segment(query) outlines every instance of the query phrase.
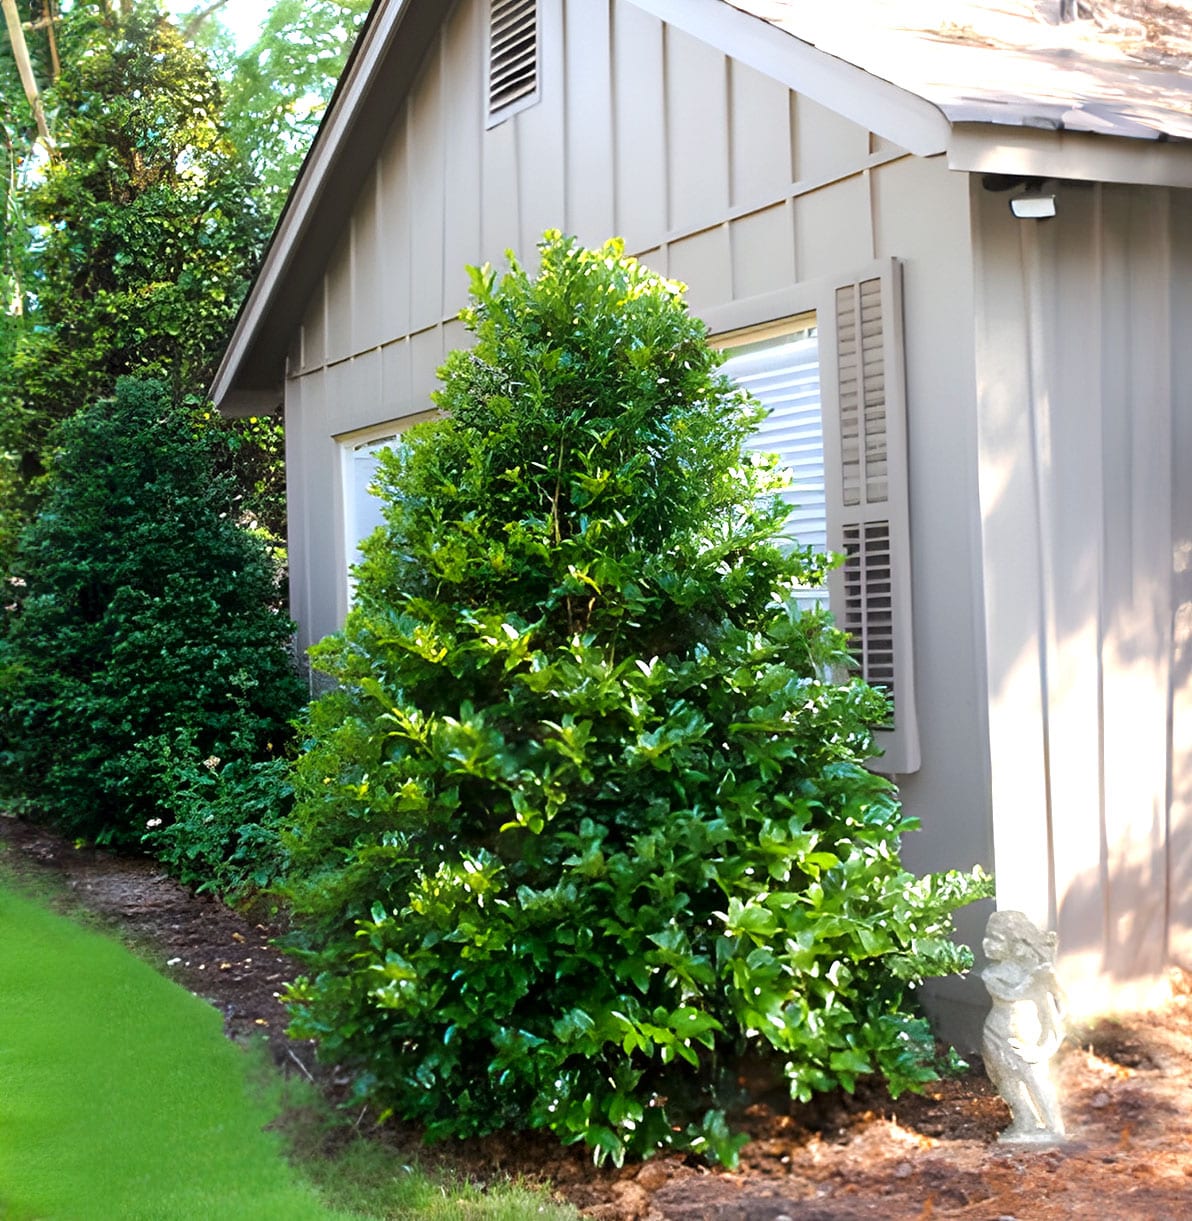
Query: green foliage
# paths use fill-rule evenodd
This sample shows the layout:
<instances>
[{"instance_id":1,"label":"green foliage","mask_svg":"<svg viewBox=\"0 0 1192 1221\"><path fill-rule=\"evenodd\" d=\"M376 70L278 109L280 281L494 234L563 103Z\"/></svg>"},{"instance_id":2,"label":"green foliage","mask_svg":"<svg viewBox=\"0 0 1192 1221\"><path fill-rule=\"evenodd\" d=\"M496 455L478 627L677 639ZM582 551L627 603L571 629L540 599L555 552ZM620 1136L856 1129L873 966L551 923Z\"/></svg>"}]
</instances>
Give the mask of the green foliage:
<instances>
[{"instance_id":1,"label":"green foliage","mask_svg":"<svg viewBox=\"0 0 1192 1221\"><path fill-rule=\"evenodd\" d=\"M255 44L234 60L227 77L227 113L232 139L243 152L260 185L257 197L272 221L278 215L321 120L358 29L370 6L369 0L275 0Z\"/></svg>"},{"instance_id":2,"label":"green foliage","mask_svg":"<svg viewBox=\"0 0 1192 1221\"><path fill-rule=\"evenodd\" d=\"M172 817L161 799L159 741L181 739L203 756L268 759L282 743L300 695L286 646L292 626L276 609L276 576L264 544L235 524L230 481L215 475L204 427L172 402L160 383L121 379L113 401L102 401L64 422L44 509L21 538L15 566L17 599L0 642L0 785L73 834L138 845L148 819Z\"/></svg>"},{"instance_id":3,"label":"green foliage","mask_svg":"<svg viewBox=\"0 0 1192 1221\"><path fill-rule=\"evenodd\" d=\"M183 401L206 427L213 449L217 471L231 478L236 488L236 511L239 522L267 542L281 566L285 564L286 514L284 412L280 407L272 416L222 419L209 402L198 396L189 396Z\"/></svg>"},{"instance_id":4,"label":"green foliage","mask_svg":"<svg viewBox=\"0 0 1192 1221\"><path fill-rule=\"evenodd\" d=\"M203 759L190 729L180 730L174 742L159 740L145 745L155 755L162 791L159 801L170 818L154 819L144 838L145 845L184 883L235 901L271 885L280 878L283 859L278 835L292 807L292 763L279 753L263 760L253 759L255 744L238 736L231 744L231 756L225 760L214 754Z\"/></svg>"},{"instance_id":5,"label":"green foliage","mask_svg":"<svg viewBox=\"0 0 1192 1221\"><path fill-rule=\"evenodd\" d=\"M250 170L227 135L220 84L204 54L189 45L150 0L120 6L72 5L57 21L63 70L55 83L41 76L56 145L52 160L32 155L27 132L14 139L7 202L13 221L7 258L0 258L0 283L8 288L0 349L0 452L10 455L4 477L13 487L6 504L27 516L38 502L38 484L54 423L113 391L118 376L133 373L165 380L176 399L205 394L268 229ZM275 532L283 528L277 478L271 474L267 489L255 478L246 485L247 512ZM238 452L255 443L254 431L229 425L225 468L238 471L245 464ZM279 471L275 439L268 437L270 471ZM44 30L31 41L44 60Z\"/></svg>"},{"instance_id":6,"label":"green foliage","mask_svg":"<svg viewBox=\"0 0 1192 1221\"><path fill-rule=\"evenodd\" d=\"M929 1034L906 1000L921 977L967 968L970 954L949 941L950 911L984 891L979 876L912 877L898 864L897 839L908 826L889 783L861 766L887 706L880 692L829 676L845 669L845 641L824 613L795 608L795 583L820 581L824 561L774 542L784 521L772 466L741 449L760 412L724 378L679 289L623 256L617 242L593 252L548 233L538 276L473 271L474 306L462 315L477 345L447 358L437 401L446 418L419 427L381 465L387 524L368 541L348 625L312 653L338 686L310 708L288 849L298 947L310 969L290 995L297 1032L319 1038L326 1057L358 1067L361 1087L436 1136L544 1127L616 1160L678 1146L731 1164L740 1142L724 1121L723 1086L744 1051L773 1056L799 1099L880 1071L896 1092L931 1076Z\"/></svg>"}]
</instances>

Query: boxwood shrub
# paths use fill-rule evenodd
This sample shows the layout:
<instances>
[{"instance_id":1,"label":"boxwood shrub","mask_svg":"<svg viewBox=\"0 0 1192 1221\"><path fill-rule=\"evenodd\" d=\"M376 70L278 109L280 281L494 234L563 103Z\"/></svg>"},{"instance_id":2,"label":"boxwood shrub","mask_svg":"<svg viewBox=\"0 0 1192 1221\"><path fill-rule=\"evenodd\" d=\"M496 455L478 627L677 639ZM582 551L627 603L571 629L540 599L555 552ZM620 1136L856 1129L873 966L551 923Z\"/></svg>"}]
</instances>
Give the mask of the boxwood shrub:
<instances>
[{"instance_id":1,"label":"boxwood shrub","mask_svg":"<svg viewBox=\"0 0 1192 1221\"><path fill-rule=\"evenodd\" d=\"M266 761L283 747L301 698L288 644L293 625L280 610L275 568L266 544L236 524L234 487L216 474L203 423L172 402L161 383L127 378L117 382L114 399L98 402L62 423L43 508L19 541L0 641L0 790L72 835L119 845L139 845L147 827L172 822L171 782L162 765L163 747L183 737L197 756Z\"/></svg>"}]
</instances>

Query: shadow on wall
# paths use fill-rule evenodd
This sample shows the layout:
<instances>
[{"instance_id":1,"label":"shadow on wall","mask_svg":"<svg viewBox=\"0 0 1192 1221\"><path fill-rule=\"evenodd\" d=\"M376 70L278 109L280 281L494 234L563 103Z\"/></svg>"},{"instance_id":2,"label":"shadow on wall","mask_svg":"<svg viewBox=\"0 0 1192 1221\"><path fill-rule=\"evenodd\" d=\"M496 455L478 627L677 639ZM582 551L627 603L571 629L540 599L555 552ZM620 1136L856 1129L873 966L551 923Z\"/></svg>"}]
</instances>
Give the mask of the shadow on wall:
<instances>
[{"instance_id":1,"label":"shadow on wall","mask_svg":"<svg viewBox=\"0 0 1192 1221\"><path fill-rule=\"evenodd\" d=\"M1165 972L1171 960L1166 936L1168 896L1166 888L1154 885L1152 862L1118 862L1107 877L1103 870L1074 879L1059 898L1059 975L1068 994L1071 1013L1079 1019L1111 1012L1145 1009L1166 1000L1170 992ZM1185 884L1178 895L1172 895L1173 906L1192 904L1192 890Z\"/></svg>"},{"instance_id":2,"label":"shadow on wall","mask_svg":"<svg viewBox=\"0 0 1192 1221\"><path fill-rule=\"evenodd\" d=\"M1078 1008L1143 1004L1170 957L1192 958L1192 657L1192 550L1183 539L1189 508L1178 476L1192 439L1179 407L1192 380L1179 337L1192 299L1172 281L1169 241L1184 231L1182 194L1143 187L1060 185L1060 216L1046 227L1017 224L987 192L976 196L987 279L983 320L987 342L980 390L990 699L1000 902L1054 925L1059 932L1064 976Z\"/></svg>"}]
</instances>

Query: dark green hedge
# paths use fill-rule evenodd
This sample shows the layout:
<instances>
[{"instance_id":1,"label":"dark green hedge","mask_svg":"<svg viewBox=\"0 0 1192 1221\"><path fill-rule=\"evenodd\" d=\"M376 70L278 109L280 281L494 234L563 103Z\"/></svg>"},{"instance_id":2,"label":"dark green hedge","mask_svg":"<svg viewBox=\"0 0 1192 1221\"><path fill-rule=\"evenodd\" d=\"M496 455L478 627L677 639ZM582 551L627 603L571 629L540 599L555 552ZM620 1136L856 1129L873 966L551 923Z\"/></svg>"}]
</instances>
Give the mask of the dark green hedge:
<instances>
[{"instance_id":1,"label":"dark green hedge","mask_svg":"<svg viewBox=\"0 0 1192 1221\"><path fill-rule=\"evenodd\" d=\"M7 794L27 799L33 812L73 834L119 844L139 844L150 821L170 821L169 793L163 786L163 755L182 735L199 755L265 759L282 746L301 697L288 646L292 625L279 610L275 568L264 543L237 525L232 483L215 475L203 424L171 401L160 383L123 378L114 394L63 423L44 507L20 541L0 650L0 785Z\"/></svg>"}]
</instances>

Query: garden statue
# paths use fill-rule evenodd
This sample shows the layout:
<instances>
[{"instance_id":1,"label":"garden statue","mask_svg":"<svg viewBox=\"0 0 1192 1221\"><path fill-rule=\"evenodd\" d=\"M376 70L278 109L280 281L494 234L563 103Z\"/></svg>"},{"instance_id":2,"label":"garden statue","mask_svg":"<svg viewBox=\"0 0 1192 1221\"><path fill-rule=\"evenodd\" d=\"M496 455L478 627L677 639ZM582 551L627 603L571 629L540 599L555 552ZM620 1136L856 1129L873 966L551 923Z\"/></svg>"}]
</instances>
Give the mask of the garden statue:
<instances>
[{"instance_id":1,"label":"garden statue","mask_svg":"<svg viewBox=\"0 0 1192 1221\"><path fill-rule=\"evenodd\" d=\"M1063 994L1054 973L1056 934L1040 932L1022 912L1000 910L989 917L982 947L989 961L981 976L993 1003L984 1025L982 1049L987 1073L1010 1109L1013 1123L998 1136L1002 1142L1055 1143L1064 1140L1064 1129L1049 1063L1063 1041Z\"/></svg>"}]
</instances>

